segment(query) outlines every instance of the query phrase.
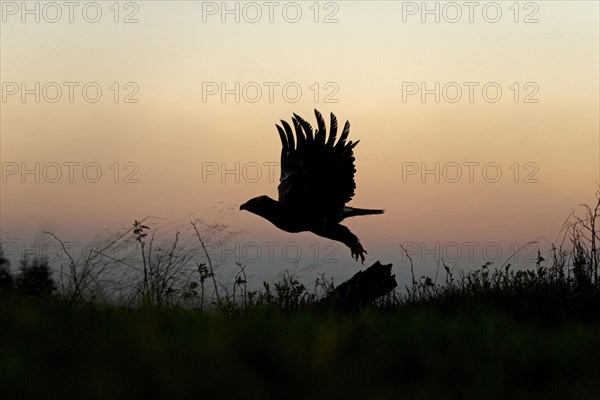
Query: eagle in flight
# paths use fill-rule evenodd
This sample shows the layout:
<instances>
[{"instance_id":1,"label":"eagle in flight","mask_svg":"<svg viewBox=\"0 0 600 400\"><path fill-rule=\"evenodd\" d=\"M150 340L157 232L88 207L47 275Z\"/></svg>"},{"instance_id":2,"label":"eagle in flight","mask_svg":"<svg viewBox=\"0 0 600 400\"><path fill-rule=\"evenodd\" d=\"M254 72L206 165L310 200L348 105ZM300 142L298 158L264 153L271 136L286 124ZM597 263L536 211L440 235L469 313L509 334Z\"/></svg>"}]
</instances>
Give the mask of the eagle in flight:
<instances>
[{"instance_id":1,"label":"eagle in flight","mask_svg":"<svg viewBox=\"0 0 600 400\"><path fill-rule=\"evenodd\" d=\"M295 114L292 119L295 135L290 125L281 119L282 126L276 125L282 143L280 183L278 187L278 201L264 195L253 198L240 206L240 210L245 210L267 219L277 227L291 233L309 231L326 238L341 242L350 248L352 257L364 263L366 253L359 240L347 227L340 224L345 218L362 215L383 214L383 210L362 209L345 206L353 198L356 187L354 177L356 170L354 164L353 149L359 142L346 141L349 135L350 123L346 122L340 137L336 143L338 124L335 115L331 113L330 132L327 138L325 122L319 111L315 110L317 122L317 130L313 132L313 128L306 120Z\"/></svg>"}]
</instances>

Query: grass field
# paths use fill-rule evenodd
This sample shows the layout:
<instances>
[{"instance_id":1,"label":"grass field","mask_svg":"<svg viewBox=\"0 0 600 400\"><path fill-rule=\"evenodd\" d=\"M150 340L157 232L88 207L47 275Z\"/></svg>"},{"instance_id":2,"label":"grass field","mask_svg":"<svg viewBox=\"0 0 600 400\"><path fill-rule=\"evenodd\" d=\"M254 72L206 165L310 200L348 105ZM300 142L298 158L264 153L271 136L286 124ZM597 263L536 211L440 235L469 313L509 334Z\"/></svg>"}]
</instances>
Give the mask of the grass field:
<instances>
[{"instance_id":1,"label":"grass field","mask_svg":"<svg viewBox=\"0 0 600 400\"><path fill-rule=\"evenodd\" d=\"M300 312L287 313L255 310L244 315L209 314L192 310L139 309L133 310L95 306L77 306L59 301L4 299L0 304L0 387L3 398L120 399L143 398L225 398L265 399L270 398L353 398L376 399L421 398L597 398L600 385L600 322L551 324L529 323L490 309L476 308L448 313L412 308L390 312L367 310L352 315Z\"/></svg>"}]
</instances>

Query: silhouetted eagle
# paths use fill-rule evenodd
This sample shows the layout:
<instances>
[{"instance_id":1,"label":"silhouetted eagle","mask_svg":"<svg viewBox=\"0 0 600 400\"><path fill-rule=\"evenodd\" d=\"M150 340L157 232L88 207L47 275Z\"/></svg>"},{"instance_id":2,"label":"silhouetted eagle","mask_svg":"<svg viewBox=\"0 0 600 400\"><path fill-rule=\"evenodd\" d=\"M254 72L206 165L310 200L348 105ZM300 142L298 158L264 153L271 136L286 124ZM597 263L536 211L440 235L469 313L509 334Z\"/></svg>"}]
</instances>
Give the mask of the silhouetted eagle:
<instances>
[{"instance_id":1,"label":"silhouetted eagle","mask_svg":"<svg viewBox=\"0 0 600 400\"><path fill-rule=\"evenodd\" d=\"M265 195L256 197L240 206L240 210L247 210L268 220L280 229L289 232L298 232L309 231L323 237L342 242L349 247L354 258L364 263L366 253L359 240L348 228L339 223L346 218L359 215L382 214L383 210L360 209L344 206L354 195L355 186L354 175L356 171L354 164L353 149L360 141L346 143L349 134L350 124L346 122L340 138L336 143L338 125L335 115L331 114L330 134L327 139L325 122L321 114L315 110L318 128L314 133L310 124L294 113L293 121L295 136L288 122L281 120L282 127L276 125L282 142L280 183L278 187L279 202Z\"/></svg>"}]
</instances>

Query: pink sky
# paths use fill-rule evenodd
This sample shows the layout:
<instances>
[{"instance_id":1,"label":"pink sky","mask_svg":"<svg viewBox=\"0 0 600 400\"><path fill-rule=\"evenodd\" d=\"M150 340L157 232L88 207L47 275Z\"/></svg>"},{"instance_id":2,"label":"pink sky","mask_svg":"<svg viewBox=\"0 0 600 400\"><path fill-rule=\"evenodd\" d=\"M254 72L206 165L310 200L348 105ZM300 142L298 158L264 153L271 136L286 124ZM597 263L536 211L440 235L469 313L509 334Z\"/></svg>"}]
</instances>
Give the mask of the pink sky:
<instances>
[{"instance_id":1,"label":"pink sky","mask_svg":"<svg viewBox=\"0 0 600 400\"><path fill-rule=\"evenodd\" d=\"M398 243L426 243L425 249L455 243L501 243L505 255L513 242L522 244L541 236L553 241L568 214L582 203L591 203L599 181L599 50L598 3L541 2L516 14L503 2L501 19L476 9L470 24L466 8L461 19L451 23L456 11L440 5L438 23L432 15L421 21L422 11L390 2L339 2L316 13L301 2L302 17L294 23L277 9L270 24L266 8L260 21L248 22L257 16L240 2L239 23L233 14L221 22L221 9L203 9L200 2L142 2L116 16L105 2L101 20L91 24L76 9L73 24L64 19L52 24L53 10L40 10L40 22L21 17L21 9L3 9L0 68L2 73L1 134L2 181L0 222L3 238L20 237L31 245L40 231L49 229L67 239L86 241L103 229L125 225L130 221L152 215L164 221L186 220L187 215L201 215L218 204L235 207L260 193L275 197L278 168L280 145L274 124L297 113L313 121L313 108L352 121L350 139L362 141L355 150L357 191L351 206L386 209L387 214L348 221L347 225L361 238L372 262L381 259L400 265ZM239 241L271 241L328 244L310 234L292 235L279 231L252 214L235 211L222 217L232 230L246 232ZM356 271L348 250L341 247L336 265ZM138 23L123 23L126 14ZM427 256L423 264L435 265Z\"/></svg>"}]
</instances>

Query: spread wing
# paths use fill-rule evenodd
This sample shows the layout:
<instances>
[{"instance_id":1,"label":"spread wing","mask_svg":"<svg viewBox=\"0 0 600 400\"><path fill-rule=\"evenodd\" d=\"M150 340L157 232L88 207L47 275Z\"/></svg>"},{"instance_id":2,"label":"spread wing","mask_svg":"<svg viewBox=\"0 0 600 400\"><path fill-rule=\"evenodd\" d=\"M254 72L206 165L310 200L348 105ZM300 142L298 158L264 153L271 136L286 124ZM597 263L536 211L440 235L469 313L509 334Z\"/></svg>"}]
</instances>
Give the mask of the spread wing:
<instances>
[{"instance_id":1,"label":"spread wing","mask_svg":"<svg viewBox=\"0 0 600 400\"><path fill-rule=\"evenodd\" d=\"M282 120L282 127L277 125L282 144L281 161L281 176L278 188L280 202L286 206L315 210L325 213L330 212L339 212L354 195L355 186L354 175L356 170L354 164L353 149L359 142L346 141L349 135L350 123L346 122L341 135L336 143L338 125L335 115L331 114L330 132L328 138L324 119L316 109L317 129L314 133L310 124L295 113L293 118L294 132L288 123Z\"/></svg>"}]
</instances>

